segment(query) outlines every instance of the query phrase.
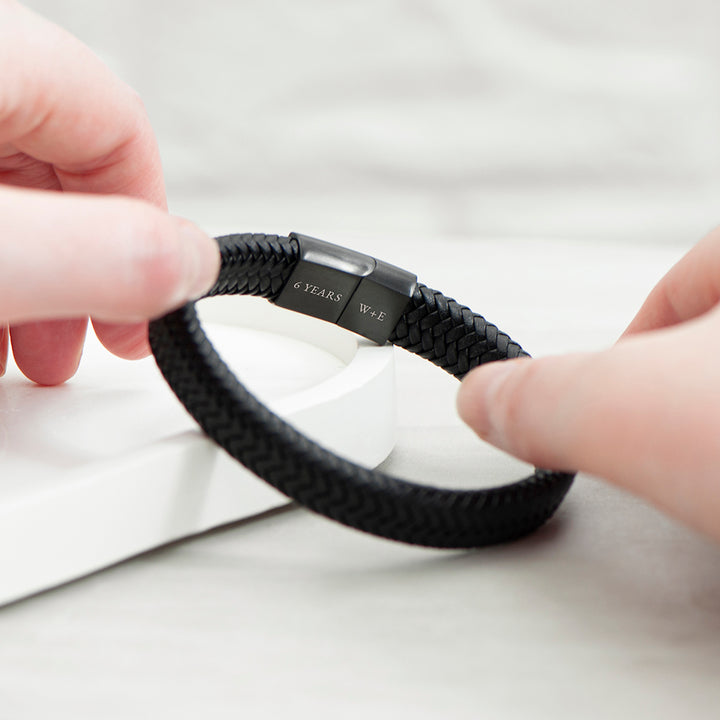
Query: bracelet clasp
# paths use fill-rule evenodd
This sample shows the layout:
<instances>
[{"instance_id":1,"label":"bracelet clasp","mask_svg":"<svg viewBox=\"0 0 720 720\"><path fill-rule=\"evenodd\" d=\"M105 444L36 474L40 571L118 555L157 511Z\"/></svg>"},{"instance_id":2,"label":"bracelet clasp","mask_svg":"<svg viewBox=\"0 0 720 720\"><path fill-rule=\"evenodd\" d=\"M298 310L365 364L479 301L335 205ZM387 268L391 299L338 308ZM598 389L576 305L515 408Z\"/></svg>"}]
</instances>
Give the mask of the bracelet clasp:
<instances>
[{"instance_id":1,"label":"bracelet clasp","mask_svg":"<svg viewBox=\"0 0 720 720\"><path fill-rule=\"evenodd\" d=\"M417 282L416 275L362 253L318 239L292 232L289 236L299 243L300 255L297 265L274 303L279 306L334 323L382 345L386 343L412 296Z\"/></svg>"}]
</instances>

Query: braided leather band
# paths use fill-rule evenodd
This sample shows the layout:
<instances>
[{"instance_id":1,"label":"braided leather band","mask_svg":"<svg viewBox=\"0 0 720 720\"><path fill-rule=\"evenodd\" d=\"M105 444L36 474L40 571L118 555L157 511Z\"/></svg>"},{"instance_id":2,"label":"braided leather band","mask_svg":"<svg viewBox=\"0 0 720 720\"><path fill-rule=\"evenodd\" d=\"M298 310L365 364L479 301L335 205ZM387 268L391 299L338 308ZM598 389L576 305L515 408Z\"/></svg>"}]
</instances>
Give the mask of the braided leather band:
<instances>
[{"instance_id":1,"label":"braided leather band","mask_svg":"<svg viewBox=\"0 0 720 720\"><path fill-rule=\"evenodd\" d=\"M534 531L553 515L573 481L573 474L538 470L531 476L506 486L472 490L450 490L421 485L360 467L327 451L278 417L247 391L219 357L200 326L193 302L150 323L150 342L157 364L173 391L206 433L232 456L265 481L305 507L351 527L397 541L440 548L468 548L509 541ZM518 344L480 316L441 294L418 283L390 335L389 341L438 365L459 379L480 363L527 355ZM208 295L247 294L277 300L302 257L297 238L242 233L218 238L222 261L219 278Z\"/></svg>"}]
</instances>

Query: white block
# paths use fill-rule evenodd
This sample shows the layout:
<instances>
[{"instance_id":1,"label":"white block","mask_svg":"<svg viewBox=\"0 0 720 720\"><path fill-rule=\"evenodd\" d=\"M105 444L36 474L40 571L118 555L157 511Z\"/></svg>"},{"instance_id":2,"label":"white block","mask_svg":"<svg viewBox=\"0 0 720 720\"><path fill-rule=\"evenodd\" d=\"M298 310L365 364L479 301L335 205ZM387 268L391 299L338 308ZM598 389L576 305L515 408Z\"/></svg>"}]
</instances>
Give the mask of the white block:
<instances>
[{"instance_id":1,"label":"white block","mask_svg":"<svg viewBox=\"0 0 720 720\"><path fill-rule=\"evenodd\" d=\"M205 438L166 385L151 358L133 363L114 358L89 336L81 368L75 378L62 387L35 387L12 366L0 383L0 603L8 602L75 578L174 540L283 505L287 499L258 479ZM327 447L361 464L374 467L388 455L394 442L395 409L392 347L378 347L336 327L283 310L256 298L218 298L201 303L200 311L212 341L243 383L267 404Z\"/></svg>"}]
</instances>

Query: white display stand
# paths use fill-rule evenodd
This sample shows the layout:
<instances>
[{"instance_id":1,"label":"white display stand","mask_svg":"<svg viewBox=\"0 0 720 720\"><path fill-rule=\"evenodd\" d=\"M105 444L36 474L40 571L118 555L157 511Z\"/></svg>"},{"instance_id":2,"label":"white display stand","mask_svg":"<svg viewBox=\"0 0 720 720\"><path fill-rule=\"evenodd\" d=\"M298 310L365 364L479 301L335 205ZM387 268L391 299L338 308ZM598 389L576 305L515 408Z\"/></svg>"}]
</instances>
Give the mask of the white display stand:
<instances>
[{"instance_id":1,"label":"white display stand","mask_svg":"<svg viewBox=\"0 0 720 720\"><path fill-rule=\"evenodd\" d=\"M109 355L89 333L85 354L78 375L62 387L36 387L11 366L0 384L0 601L5 603L78 577L173 540L284 505L288 499L258 479L205 438L166 385L151 358L132 364ZM209 336L244 384L276 411L329 448L361 464L374 467L386 458L393 446L395 418L393 358L391 346L378 347L336 327L276 307L256 298L216 298L199 305Z\"/></svg>"}]
</instances>

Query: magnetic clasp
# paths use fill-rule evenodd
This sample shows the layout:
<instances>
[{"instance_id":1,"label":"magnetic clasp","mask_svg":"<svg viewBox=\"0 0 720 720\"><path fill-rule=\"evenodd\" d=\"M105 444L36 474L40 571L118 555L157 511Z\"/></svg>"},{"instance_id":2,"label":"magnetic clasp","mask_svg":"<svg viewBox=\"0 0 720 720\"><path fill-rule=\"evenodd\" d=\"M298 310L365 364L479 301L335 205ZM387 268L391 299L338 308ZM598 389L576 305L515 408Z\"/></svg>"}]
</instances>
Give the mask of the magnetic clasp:
<instances>
[{"instance_id":1,"label":"magnetic clasp","mask_svg":"<svg viewBox=\"0 0 720 720\"><path fill-rule=\"evenodd\" d=\"M339 319L348 302L363 276L369 275L375 267L375 260L371 257L315 238L293 233L289 236L297 240L300 252L298 262L289 279L275 302L279 306L334 323Z\"/></svg>"},{"instance_id":2,"label":"magnetic clasp","mask_svg":"<svg viewBox=\"0 0 720 720\"><path fill-rule=\"evenodd\" d=\"M340 325L380 344L386 343L416 287L416 275L356 251L303 235L292 233L299 246L299 261L275 302L279 306Z\"/></svg>"}]
</instances>

